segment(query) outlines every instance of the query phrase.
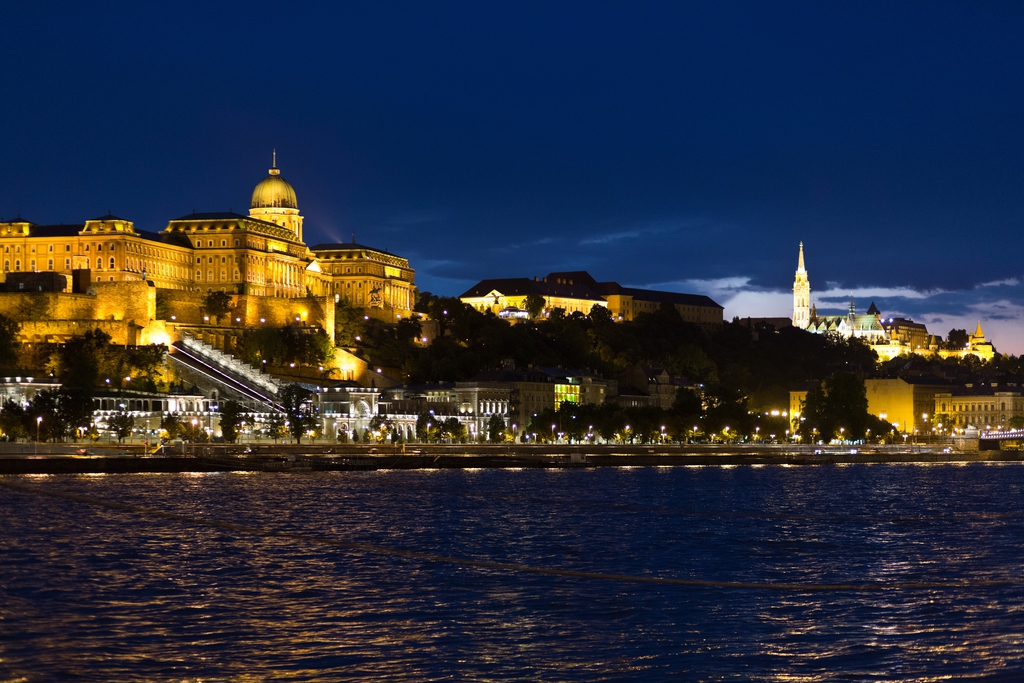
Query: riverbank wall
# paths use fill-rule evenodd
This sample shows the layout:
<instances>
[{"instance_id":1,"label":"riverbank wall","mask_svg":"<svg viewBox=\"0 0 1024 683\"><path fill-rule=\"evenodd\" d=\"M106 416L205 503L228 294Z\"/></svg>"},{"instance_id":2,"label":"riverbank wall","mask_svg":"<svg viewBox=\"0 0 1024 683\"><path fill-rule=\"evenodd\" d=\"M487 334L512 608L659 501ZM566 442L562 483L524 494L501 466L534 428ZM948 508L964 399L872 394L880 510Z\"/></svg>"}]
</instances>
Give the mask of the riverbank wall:
<instances>
[{"instance_id":1,"label":"riverbank wall","mask_svg":"<svg viewBox=\"0 0 1024 683\"><path fill-rule=\"evenodd\" d=\"M0 474L11 475L153 473L255 471L290 473L406 469L539 468L720 466L821 466L825 465L999 462L1024 462L1023 451L983 451L955 452L948 449L878 447L833 449L807 447L725 446L519 446L442 445L396 447L348 446L315 448L299 445L252 447L199 446L195 452L149 455L128 449L98 453L0 454Z\"/></svg>"}]
</instances>

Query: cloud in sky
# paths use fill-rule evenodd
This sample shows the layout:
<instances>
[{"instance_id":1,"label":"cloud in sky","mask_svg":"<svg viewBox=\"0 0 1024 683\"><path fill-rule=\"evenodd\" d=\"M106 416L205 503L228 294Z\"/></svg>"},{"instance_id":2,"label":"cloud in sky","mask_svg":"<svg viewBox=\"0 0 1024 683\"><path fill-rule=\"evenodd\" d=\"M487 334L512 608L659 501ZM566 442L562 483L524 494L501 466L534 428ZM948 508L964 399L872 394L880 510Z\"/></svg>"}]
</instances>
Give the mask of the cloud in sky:
<instances>
[{"instance_id":1,"label":"cloud in sky","mask_svg":"<svg viewBox=\"0 0 1024 683\"><path fill-rule=\"evenodd\" d=\"M964 290L934 289L921 291L906 287L860 287L845 289L835 287L818 292L812 290L812 298L820 314L841 314L846 312L851 293L859 311L865 311L871 302L875 303L886 317L907 317L927 325L930 333L945 336L951 328L966 329L971 333L980 320L986 334L1001 353L1024 354L1024 305L1015 302L1024 301L1024 286L1017 277L984 282ZM792 292L755 287L750 277L729 277L703 280L697 279L649 284L645 286L673 291L700 293L709 296L725 307L725 317L792 317Z\"/></svg>"}]
</instances>

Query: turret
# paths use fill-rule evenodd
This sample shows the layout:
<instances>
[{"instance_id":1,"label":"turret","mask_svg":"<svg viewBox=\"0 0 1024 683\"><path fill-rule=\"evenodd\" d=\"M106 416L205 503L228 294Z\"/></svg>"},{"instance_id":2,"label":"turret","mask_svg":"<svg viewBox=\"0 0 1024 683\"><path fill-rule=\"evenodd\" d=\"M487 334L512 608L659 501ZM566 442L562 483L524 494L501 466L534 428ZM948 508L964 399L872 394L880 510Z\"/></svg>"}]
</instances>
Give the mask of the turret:
<instances>
[{"instance_id":1,"label":"turret","mask_svg":"<svg viewBox=\"0 0 1024 683\"><path fill-rule=\"evenodd\" d=\"M793 289L794 300L793 319L794 326L804 330L808 327L810 319L810 288L808 276L805 267L803 245L801 241L799 246L798 267L796 271Z\"/></svg>"}]
</instances>

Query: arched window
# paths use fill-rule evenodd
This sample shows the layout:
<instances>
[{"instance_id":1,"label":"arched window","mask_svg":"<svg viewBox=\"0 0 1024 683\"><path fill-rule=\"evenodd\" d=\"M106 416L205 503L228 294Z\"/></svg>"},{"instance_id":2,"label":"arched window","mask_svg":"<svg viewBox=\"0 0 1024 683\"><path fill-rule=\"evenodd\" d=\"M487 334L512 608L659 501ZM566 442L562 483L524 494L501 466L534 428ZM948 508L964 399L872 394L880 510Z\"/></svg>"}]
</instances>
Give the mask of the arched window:
<instances>
[{"instance_id":1,"label":"arched window","mask_svg":"<svg viewBox=\"0 0 1024 683\"><path fill-rule=\"evenodd\" d=\"M109 266L110 270L115 268L115 259L114 257L110 257L109 262Z\"/></svg>"}]
</instances>

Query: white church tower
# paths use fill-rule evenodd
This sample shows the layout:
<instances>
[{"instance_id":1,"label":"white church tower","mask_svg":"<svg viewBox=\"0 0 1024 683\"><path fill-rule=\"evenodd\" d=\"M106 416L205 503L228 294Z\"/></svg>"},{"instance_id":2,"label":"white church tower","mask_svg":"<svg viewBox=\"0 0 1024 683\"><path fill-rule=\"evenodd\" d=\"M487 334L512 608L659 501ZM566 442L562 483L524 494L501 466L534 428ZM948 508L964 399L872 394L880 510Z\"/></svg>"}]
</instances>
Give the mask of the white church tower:
<instances>
[{"instance_id":1,"label":"white church tower","mask_svg":"<svg viewBox=\"0 0 1024 683\"><path fill-rule=\"evenodd\" d=\"M798 263L793 288L794 301L793 318L793 325L801 329L807 329L810 318L810 286L804 262L803 243L800 242Z\"/></svg>"}]
</instances>

